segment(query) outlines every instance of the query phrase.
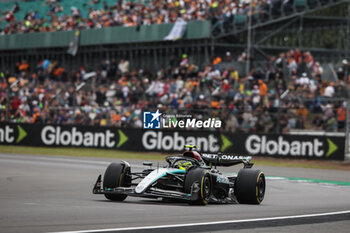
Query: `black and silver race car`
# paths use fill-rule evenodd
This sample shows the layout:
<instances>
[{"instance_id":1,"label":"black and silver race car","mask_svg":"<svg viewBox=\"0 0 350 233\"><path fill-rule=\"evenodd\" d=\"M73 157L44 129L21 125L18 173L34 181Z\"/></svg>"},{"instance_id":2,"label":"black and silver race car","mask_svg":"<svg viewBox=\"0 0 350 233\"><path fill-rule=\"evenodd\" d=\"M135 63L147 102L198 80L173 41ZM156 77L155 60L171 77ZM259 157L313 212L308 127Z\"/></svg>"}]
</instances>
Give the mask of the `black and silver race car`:
<instances>
[{"instance_id":1,"label":"black and silver race car","mask_svg":"<svg viewBox=\"0 0 350 233\"><path fill-rule=\"evenodd\" d=\"M185 201L191 204L224 203L260 204L263 200L266 186L264 173L259 170L252 169L251 157L249 157L215 154L203 154L193 150L198 147L190 145L185 147L187 148L183 154L178 156L170 156L166 157L167 166L152 168L152 163L144 162L144 165L148 165L151 167L140 172L132 172L130 164L124 161L120 163L111 163L107 168L104 175L102 185L102 175L99 175L97 180L93 188L93 194L103 194L108 199L114 201L121 201L125 200L127 196L133 196L149 198L162 198L170 200L178 200ZM231 166L243 163L244 167L234 176L226 176L216 169L219 166Z\"/></svg>"}]
</instances>

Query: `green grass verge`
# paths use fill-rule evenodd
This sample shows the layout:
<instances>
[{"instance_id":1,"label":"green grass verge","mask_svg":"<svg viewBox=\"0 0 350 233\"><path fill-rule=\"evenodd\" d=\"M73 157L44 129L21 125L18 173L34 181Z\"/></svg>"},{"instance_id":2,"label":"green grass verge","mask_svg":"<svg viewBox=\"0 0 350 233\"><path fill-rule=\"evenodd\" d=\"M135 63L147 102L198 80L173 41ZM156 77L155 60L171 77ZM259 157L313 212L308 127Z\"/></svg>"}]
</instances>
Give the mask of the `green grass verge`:
<instances>
[{"instance_id":1,"label":"green grass verge","mask_svg":"<svg viewBox=\"0 0 350 233\"><path fill-rule=\"evenodd\" d=\"M141 159L157 160L162 159L166 156L158 153L146 153L125 151L115 150L107 150L88 148L55 148L39 147L17 146L0 146L0 152L3 153L20 154L43 155L57 155L62 156L85 157L92 157L115 158Z\"/></svg>"},{"instance_id":2,"label":"green grass verge","mask_svg":"<svg viewBox=\"0 0 350 233\"><path fill-rule=\"evenodd\" d=\"M165 156L170 155L172 153L167 154L167 155L155 152L135 152L115 150L108 150L88 148L57 148L39 147L17 146L8 146L0 145L0 153L24 154L41 155L53 155L64 156L83 157L108 158L129 159L152 160L163 160ZM297 160L279 159L269 158L253 157L252 162L257 165L269 166L290 167L312 168L323 169L345 169L339 166L339 163L330 161L303 161ZM349 170L350 164L345 170Z\"/></svg>"},{"instance_id":3,"label":"green grass verge","mask_svg":"<svg viewBox=\"0 0 350 233\"><path fill-rule=\"evenodd\" d=\"M289 180L305 182L316 183L320 183L336 185L349 186L350 186L350 182L338 181L325 180L313 179L309 179L293 177L289 177L285 178L285 179Z\"/></svg>"}]
</instances>

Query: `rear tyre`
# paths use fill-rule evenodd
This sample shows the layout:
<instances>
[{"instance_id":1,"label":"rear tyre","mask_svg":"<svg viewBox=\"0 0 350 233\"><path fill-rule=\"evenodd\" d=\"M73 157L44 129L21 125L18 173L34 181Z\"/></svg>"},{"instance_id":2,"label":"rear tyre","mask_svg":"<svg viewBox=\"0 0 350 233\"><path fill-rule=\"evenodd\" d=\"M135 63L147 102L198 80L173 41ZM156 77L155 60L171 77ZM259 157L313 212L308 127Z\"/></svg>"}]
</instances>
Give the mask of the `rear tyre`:
<instances>
[{"instance_id":1,"label":"rear tyre","mask_svg":"<svg viewBox=\"0 0 350 233\"><path fill-rule=\"evenodd\" d=\"M238 202L242 204L259 204L263 201L265 193L266 184L265 181L265 177L264 173L259 170L252 169L248 168L244 169L241 169L238 174L237 178L235 182L235 195L237 199Z\"/></svg>"},{"instance_id":2,"label":"rear tyre","mask_svg":"<svg viewBox=\"0 0 350 233\"><path fill-rule=\"evenodd\" d=\"M107 168L104 175L103 182L103 186L104 190L108 189L112 189L118 187L125 187L127 186L126 177L126 173L130 172L130 168L125 165L126 164L116 163L111 163ZM108 193L104 194L107 199L114 201L122 201L126 199L127 195L121 194L115 194Z\"/></svg>"},{"instance_id":3,"label":"rear tyre","mask_svg":"<svg viewBox=\"0 0 350 233\"><path fill-rule=\"evenodd\" d=\"M184 192L187 193L191 193L192 186L195 184L199 187L199 194L197 200L191 201L190 204L204 205L208 203L211 193L211 189L212 185L209 173L205 170L200 168L193 168L195 169L191 169L187 172L184 184Z\"/></svg>"}]
</instances>

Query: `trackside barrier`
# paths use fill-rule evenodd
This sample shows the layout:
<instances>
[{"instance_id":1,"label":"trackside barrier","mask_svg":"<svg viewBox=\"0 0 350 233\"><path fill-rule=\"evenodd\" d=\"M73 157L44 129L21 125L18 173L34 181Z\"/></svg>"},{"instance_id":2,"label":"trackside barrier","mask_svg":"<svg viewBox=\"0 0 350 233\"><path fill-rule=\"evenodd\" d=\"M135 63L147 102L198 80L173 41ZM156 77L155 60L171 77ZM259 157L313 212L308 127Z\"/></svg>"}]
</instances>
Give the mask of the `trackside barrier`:
<instances>
[{"instance_id":1,"label":"trackside barrier","mask_svg":"<svg viewBox=\"0 0 350 233\"><path fill-rule=\"evenodd\" d=\"M227 154L285 158L315 159L318 160L344 160L345 142L345 136L339 136L291 135L267 134L246 134L224 133L216 131L201 131L161 130L149 130L94 126L62 125L24 124L0 123L0 145L15 145L49 147L75 147L94 148L135 151L146 151L169 152L182 152L185 144L194 144L199 146L201 151L207 153L213 153L222 152L223 156Z\"/></svg>"}]
</instances>

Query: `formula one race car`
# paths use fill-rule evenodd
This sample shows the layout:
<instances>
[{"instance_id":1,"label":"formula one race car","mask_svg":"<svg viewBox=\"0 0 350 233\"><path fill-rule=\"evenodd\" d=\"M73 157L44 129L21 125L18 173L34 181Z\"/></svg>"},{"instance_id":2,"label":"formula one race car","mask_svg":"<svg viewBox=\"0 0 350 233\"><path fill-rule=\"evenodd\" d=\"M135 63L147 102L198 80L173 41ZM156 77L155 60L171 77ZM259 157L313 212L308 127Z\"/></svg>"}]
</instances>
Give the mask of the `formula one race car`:
<instances>
[{"instance_id":1,"label":"formula one race car","mask_svg":"<svg viewBox=\"0 0 350 233\"><path fill-rule=\"evenodd\" d=\"M103 187L102 184L102 175L99 175L93 189L93 194L104 194L107 199L114 201L123 201L128 196L135 196L149 198L161 198L171 200L178 200L185 201L191 204L224 203L233 203L260 204L264 198L265 190L265 178L264 173L259 170L252 169L251 157L247 157L215 154L202 154L194 150L197 146L185 146L187 149L182 155L166 157L167 166L146 169L140 172L132 172L130 164L124 161L121 163L111 163L106 170L103 179ZM225 176L215 168L218 166L230 166L243 163L244 168L240 169L237 176ZM152 166L152 163L144 162L144 165Z\"/></svg>"}]
</instances>

